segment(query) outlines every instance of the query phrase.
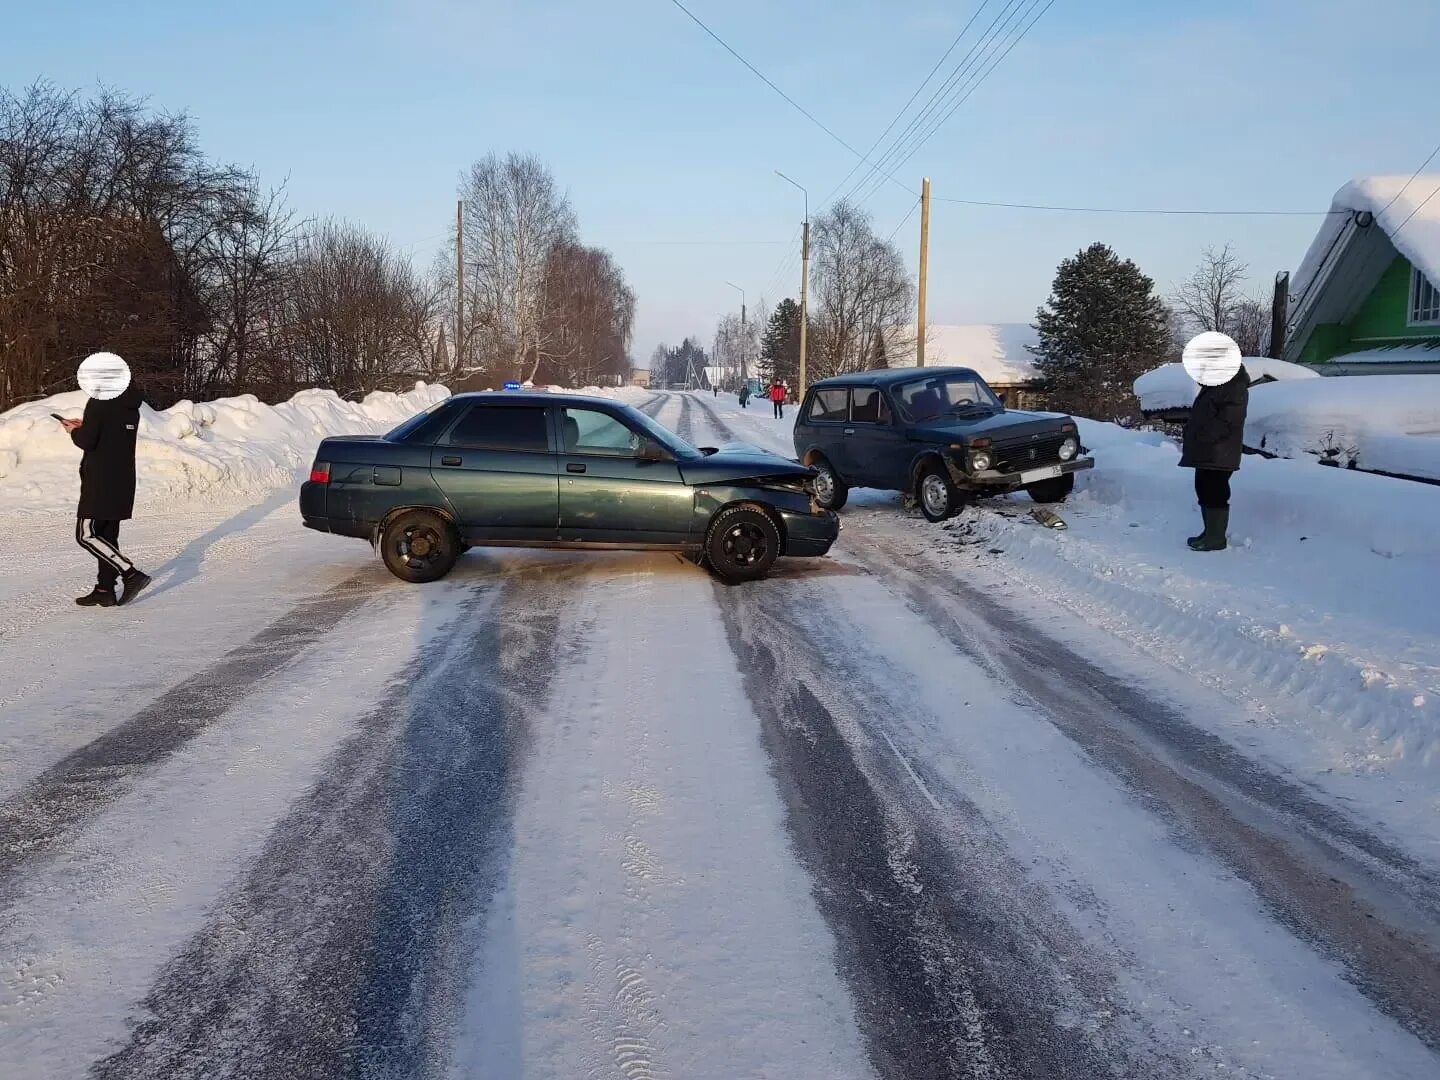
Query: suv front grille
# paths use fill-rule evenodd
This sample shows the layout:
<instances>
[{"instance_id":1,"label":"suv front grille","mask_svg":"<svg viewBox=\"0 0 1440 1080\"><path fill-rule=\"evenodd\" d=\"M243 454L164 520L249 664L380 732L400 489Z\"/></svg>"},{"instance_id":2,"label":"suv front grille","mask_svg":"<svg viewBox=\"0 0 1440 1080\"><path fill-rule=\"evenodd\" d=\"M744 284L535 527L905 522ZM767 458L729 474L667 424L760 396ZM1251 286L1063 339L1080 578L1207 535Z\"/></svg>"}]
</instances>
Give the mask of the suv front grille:
<instances>
[{"instance_id":1,"label":"suv front grille","mask_svg":"<svg viewBox=\"0 0 1440 1080\"><path fill-rule=\"evenodd\" d=\"M995 464L991 467L1000 472L1016 472L1060 462L1059 449L1065 437L1063 432L1052 435L1045 435L1040 438L995 448Z\"/></svg>"}]
</instances>

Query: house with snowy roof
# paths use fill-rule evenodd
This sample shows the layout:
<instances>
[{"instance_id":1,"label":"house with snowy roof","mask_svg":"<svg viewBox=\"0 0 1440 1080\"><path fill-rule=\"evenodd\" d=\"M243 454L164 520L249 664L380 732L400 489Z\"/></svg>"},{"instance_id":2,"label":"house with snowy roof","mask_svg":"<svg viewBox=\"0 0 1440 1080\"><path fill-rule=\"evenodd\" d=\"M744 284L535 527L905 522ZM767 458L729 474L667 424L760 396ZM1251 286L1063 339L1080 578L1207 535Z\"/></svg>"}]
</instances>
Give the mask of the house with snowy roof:
<instances>
[{"instance_id":1,"label":"house with snowy roof","mask_svg":"<svg viewBox=\"0 0 1440 1080\"><path fill-rule=\"evenodd\" d=\"M1440 373L1440 173L1413 176L1371 176L1350 181L1333 196L1331 210L1290 283L1284 360L1316 365L1327 374Z\"/></svg>"},{"instance_id":2,"label":"house with snowy roof","mask_svg":"<svg viewBox=\"0 0 1440 1080\"><path fill-rule=\"evenodd\" d=\"M925 357L927 366L965 366L977 371L1010 408L1023 408L1035 403L1037 373L1029 347L1038 344L1038 333L1028 324L1003 323L999 324L931 324L927 331ZM914 326L895 336L911 344L886 350L886 361L891 368L915 364Z\"/></svg>"}]
</instances>

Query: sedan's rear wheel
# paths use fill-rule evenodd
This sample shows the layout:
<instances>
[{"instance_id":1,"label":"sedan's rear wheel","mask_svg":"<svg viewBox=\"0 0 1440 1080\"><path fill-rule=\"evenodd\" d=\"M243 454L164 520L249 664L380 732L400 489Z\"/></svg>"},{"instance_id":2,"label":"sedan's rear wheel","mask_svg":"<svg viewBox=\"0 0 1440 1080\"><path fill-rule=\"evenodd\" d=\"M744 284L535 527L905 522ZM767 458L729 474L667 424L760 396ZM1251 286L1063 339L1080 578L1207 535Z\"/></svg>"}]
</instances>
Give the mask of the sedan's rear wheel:
<instances>
[{"instance_id":1,"label":"sedan's rear wheel","mask_svg":"<svg viewBox=\"0 0 1440 1080\"><path fill-rule=\"evenodd\" d=\"M817 459L813 464L816 473L813 483L816 502L824 509L838 512L848 501L849 487L839 476L829 462L823 457Z\"/></svg>"},{"instance_id":2,"label":"sedan's rear wheel","mask_svg":"<svg viewBox=\"0 0 1440 1080\"><path fill-rule=\"evenodd\" d=\"M705 555L710 565L719 576L731 583L760 579L767 574L780 554L781 538L779 530L771 516L758 507L740 505L723 510L712 520L705 542Z\"/></svg>"},{"instance_id":3,"label":"sedan's rear wheel","mask_svg":"<svg viewBox=\"0 0 1440 1080\"><path fill-rule=\"evenodd\" d=\"M404 581L415 583L423 583L440 579L452 569L459 555L460 543L452 525L440 515L429 511L415 510L400 513L387 524L380 539L382 559L389 570Z\"/></svg>"}]
</instances>

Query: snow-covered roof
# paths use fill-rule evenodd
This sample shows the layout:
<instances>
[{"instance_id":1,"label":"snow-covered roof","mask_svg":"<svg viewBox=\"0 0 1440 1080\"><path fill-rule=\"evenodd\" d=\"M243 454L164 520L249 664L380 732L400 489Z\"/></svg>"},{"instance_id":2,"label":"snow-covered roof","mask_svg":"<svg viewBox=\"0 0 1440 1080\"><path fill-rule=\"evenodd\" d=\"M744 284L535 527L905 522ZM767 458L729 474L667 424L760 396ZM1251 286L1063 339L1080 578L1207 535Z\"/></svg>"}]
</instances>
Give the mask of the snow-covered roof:
<instances>
[{"instance_id":1,"label":"snow-covered roof","mask_svg":"<svg viewBox=\"0 0 1440 1080\"><path fill-rule=\"evenodd\" d=\"M926 341L926 362L927 366L950 365L971 367L990 384L1007 385L1034 379L1037 375L1033 356L1025 346L1038 344L1038 335L1030 325L1011 324L931 324ZM889 357L890 366L898 367L914 364L914 347Z\"/></svg>"},{"instance_id":2,"label":"snow-covered roof","mask_svg":"<svg viewBox=\"0 0 1440 1080\"><path fill-rule=\"evenodd\" d=\"M1413 345L1391 346L1369 349L1338 355L1331 358L1331 363L1401 364L1423 363L1434 364L1440 361L1440 348L1432 345L1417 344Z\"/></svg>"},{"instance_id":3,"label":"snow-covered roof","mask_svg":"<svg viewBox=\"0 0 1440 1080\"><path fill-rule=\"evenodd\" d=\"M1440 285L1440 197L1432 198L1440 189L1440 173L1423 173L1412 178L1407 175L1385 175L1356 178L1341 187L1332 198L1331 209L1290 283L1290 293L1297 315L1313 303L1312 286L1321 286L1338 260L1349 234L1354 231L1354 212L1368 212L1396 250L1420 270L1433 283Z\"/></svg>"},{"instance_id":4,"label":"snow-covered roof","mask_svg":"<svg viewBox=\"0 0 1440 1080\"><path fill-rule=\"evenodd\" d=\"M1169 363L1145 373L1135 380L1133 388L1144 412L1154 412L1172 409L1188 409L1200 388L1180 363ZM1253 384L1262 379L1285 380L1321 378L1320 374L1311 368L1267 357L1244 357L1243 362Z\"/></svg>"}]
</instances>

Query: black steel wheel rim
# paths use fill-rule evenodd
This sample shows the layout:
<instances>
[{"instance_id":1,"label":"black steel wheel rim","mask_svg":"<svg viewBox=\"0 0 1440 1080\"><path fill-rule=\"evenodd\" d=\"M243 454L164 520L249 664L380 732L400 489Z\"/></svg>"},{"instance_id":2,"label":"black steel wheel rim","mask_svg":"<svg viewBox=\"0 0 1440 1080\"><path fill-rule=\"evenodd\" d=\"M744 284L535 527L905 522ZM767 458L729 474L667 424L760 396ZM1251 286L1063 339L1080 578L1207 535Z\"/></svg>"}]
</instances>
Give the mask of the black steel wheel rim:
<instances>
[{"instance_id":1,"label":"black steel wheel rim","mask_svg":"<svg viewBox=\"0 0 1440 1080\"><path fill-rule=\"evenodd\" d=\"M770 545L770 535L759 523L745 521L728 526L723 539L722 548L728 560L739 566L753 566L763 561L768 553Z\"/></svg>"},{"instance_id":2,"label":"black steel wheel rim","mask_svg":"<svg viewBox=\"0 0 1440 1080\"><path fill-rule=\"evenodd\" d=\"M435 526L424 524L408 525L397 539L396 550L400 558L409 569L419 571L426 570L437 564L444 541Z\"/></svg>"}]
</instances>

